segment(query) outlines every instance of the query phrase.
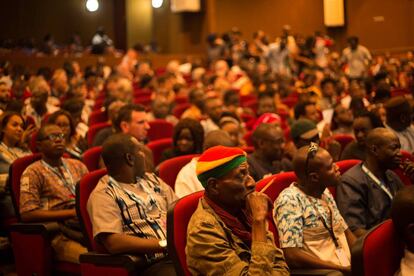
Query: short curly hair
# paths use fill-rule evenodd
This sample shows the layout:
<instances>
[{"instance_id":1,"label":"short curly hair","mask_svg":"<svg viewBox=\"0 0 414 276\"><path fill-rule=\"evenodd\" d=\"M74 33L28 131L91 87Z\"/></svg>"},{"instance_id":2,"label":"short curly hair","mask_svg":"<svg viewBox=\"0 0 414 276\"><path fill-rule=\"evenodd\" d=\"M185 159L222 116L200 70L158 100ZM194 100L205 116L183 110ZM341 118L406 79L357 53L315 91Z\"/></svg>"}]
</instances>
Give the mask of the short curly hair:
<instances>
[{"instance_id":1,"label":"short curly hair","mask_svg":"<svg viewBox=\"0 0 414 276\"><path fill-rule=\"evenodd\" d=\"M201 153L203 148L204 138L204 130L202 126L199 121L193 119L187 118L185 118L180 120L174 128L173 137L173 143L174 147L177 147L177 144L179 136L182 130L187 129L189 129L193 138L194 144L194 153Z\"/></svg>"}]
</instances>

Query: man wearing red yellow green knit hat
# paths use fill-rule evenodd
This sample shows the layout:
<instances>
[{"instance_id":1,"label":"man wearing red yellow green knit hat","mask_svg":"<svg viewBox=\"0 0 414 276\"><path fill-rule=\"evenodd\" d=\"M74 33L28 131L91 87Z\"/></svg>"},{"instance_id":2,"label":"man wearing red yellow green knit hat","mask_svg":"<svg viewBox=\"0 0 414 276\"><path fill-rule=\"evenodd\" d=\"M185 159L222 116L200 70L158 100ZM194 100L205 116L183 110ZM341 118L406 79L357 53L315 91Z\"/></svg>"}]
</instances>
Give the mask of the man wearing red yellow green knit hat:
<instances>
[{"instance_id":1,"label":"man wearing red yellow green knit hat","mask_svg":"<svg viewBox=\"0 0 414 276\"><path fill-rule=\"evenodd\" d=\"M250 274L279 275L289 275L288 268L284 259L282 251L275 246L272 234L268 231L266 222L271 202L267 196L255 191L255 182L249 175L245 152L239 148L232 147L216 146L205 151L198 160L196 167L196 173L205 190L205 196L201 198L197 208L189 222L186 247L187 265L192 275L240 275L244 273Z\"/></svg>"}]
</instances>

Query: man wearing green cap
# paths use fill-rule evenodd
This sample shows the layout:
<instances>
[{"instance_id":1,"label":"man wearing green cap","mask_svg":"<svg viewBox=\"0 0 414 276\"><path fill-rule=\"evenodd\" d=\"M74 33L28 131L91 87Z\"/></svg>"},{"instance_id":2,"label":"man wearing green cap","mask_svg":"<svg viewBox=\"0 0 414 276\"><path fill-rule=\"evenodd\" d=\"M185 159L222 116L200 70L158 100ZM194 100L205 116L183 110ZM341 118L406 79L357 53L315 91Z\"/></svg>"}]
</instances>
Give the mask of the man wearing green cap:
<instances>
[{"instance_id":1,"label":"man wearing green cap","mask_svg":"<svg viewBox=\"0 0 414 276\"><path fill-rule=\"evenodd\" d=\"M205 193L191 219L188 226L188 230L186 250L188 268L193 275L243 275L247 274L284 275L289 275L288 268L284 259L282 251L275 246L272 234L268 231L266 222L269 209L269 199L266 195L254 191L255 183L249 175L245 152L238 148L232 148L221 146L216 146L205 151L200 157L196 166L197 177L205 188Z\"/></svg>"}]
</instances>

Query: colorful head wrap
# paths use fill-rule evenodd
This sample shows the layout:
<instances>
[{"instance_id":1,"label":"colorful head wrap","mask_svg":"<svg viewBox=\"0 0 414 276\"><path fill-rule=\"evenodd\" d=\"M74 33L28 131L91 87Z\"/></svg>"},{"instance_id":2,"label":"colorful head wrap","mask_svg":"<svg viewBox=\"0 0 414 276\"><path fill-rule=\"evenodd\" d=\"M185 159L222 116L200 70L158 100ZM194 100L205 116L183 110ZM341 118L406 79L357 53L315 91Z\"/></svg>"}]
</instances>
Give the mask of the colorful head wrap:
<instances>
[{"instance_id":1,"label":"colorful head wrap","mask_svg":"<svg viewBox=\"0 0 414 276\"><path fill-rule=\"evenodd\" d=\"M246 161L246 153L242 149L234 147L216 146L206 150L200 157L197 162L196 167L196 172L198 179L204 187L206 187L208 179L212 177L216 178L220 178L224 176L232 170L236 168L241 164Z\"/></svg>"}]
</instances>

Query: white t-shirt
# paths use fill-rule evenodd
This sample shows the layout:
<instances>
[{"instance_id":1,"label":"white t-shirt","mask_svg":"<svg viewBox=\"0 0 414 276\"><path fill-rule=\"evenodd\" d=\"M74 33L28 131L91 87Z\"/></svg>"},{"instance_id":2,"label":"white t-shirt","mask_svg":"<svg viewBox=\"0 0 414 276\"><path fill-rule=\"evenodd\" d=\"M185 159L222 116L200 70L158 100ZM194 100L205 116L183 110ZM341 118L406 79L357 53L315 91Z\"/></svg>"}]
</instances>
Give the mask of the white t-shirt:
<instances>
[{"instance_id":1,"label":"white t-shirt","mask_svg":"<svg viewBox=\"0 0 414 276\"><path fill-rule=\"evenodd\" d=\"M204 190L204 188L198 179L196 173L196 164L199 157L195 157L181 169L177 176L174 188L176 195L180 198L195 192L199 191Z\"/></svg>"}]
</instances>

